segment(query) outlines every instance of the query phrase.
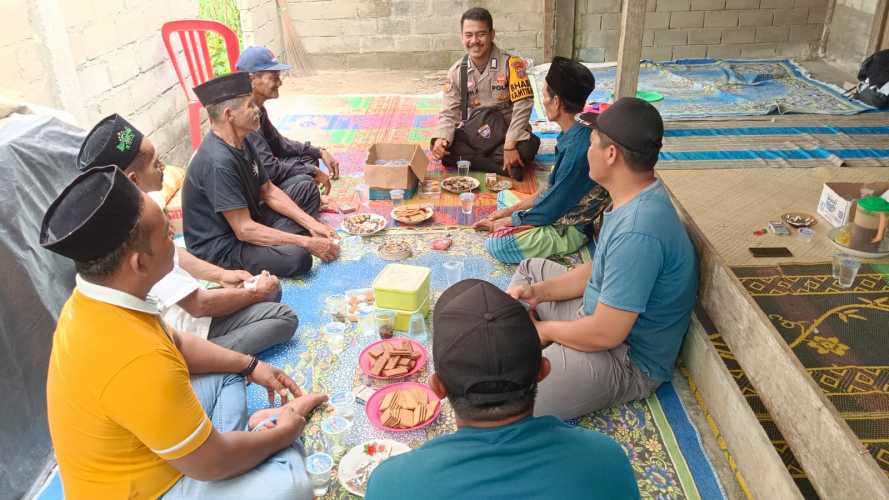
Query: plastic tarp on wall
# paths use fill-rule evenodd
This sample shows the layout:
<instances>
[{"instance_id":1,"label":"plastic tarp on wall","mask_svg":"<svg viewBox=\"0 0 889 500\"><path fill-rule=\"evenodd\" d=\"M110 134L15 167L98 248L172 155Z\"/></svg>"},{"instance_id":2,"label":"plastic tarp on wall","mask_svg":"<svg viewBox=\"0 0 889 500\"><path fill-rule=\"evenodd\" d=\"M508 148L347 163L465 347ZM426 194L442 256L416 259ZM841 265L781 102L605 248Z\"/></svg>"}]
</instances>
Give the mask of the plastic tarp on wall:
<instances>
[{"instance_id":1,"label":"plastic tarp on wall","mask_svg":"<svg viewBox=\"0 0 889 500\"><path fill-rule=\"evenodd\" d=\"M38 243L40 223L49 204L77 174L75 158L86 132L55 118L35 115L11 115L0 128L0 319L0 449L2 453L0 464L0 498L19 498L29 490L52 458L52 448L47 426L45 388L47 368L55 324L60 310L74 286L74 269L71 261L41 248Z\"/></svg>"}]
</instances>

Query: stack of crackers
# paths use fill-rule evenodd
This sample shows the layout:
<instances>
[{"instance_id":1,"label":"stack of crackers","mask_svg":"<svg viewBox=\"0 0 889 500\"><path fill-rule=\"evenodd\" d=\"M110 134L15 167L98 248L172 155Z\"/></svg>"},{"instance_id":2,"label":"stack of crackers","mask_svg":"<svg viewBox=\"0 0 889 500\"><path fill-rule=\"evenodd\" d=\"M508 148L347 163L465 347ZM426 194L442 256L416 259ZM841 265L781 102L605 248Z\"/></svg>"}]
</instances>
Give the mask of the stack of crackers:
<instances>
[{"instance_id":1,"label":"stack of crackers","mask_svg":"<svg viewBox=\"0 0 889 500\"><path fill-rule=\"evenodd\" d=\"M418 388L396 390L384 396L380 405L380 420L384 426L396 429L408 429L424 423L434 416L439 404L438 400L429 401L429 394L425 390Z\"/></svg>"},{"instance_id":2,"label":"stack of crackers","mask_svg":"<svg viewBox=\"0 0 889 500\"><path fill-rule=\"evenodd\" d=\"M414 206L402 205L394 209L394 214L396 219L401 222L411 224L421 222L425 220L430 216L427 208L420 206Z\"/></svg>"},{"instance_id":3,"label":"stack of crackers","mask_svg":"<svg viewBox=\"0 0 889 500\"><path fill-rule=\"evenodd\" d=\"M414 350L413 344L407 340L391 341L378 344L369 350L368 354L373 361L371 366L370 373L375 376L385 378L396 377L405 375L414 369L420 354L419 350Z\"/></svg>"}]
</instances>

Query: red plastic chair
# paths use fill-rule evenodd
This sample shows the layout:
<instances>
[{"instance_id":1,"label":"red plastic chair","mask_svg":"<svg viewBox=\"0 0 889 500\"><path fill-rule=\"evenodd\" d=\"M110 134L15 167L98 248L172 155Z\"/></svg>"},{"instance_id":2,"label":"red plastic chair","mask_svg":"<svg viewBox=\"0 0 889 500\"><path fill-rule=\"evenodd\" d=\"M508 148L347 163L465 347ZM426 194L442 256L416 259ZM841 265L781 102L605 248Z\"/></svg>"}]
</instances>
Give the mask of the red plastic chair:
<instances>
[{"instance_id":1,"label":"red plastic chair","mask_svg":"<svg viewBox=\"0 0 889 500\"><path fill-rule=\"evenodd\" d=\"M231 72L235 70L236 62L239 57L239 43L236 34L224 24L215 21L203 20L180 20L165 23L162 27L162 37L168 54L188 102L187 107L190 127L192 148L196 151L202 140L200 124L200 110L202 106L194 94L192 88L213 78L214 74L205 32L212 31L224 39ZM179 55L172 45L173 34L177 34L190 76L190 84L184 77L180 66Z\"/></svg>"}]
</instances>

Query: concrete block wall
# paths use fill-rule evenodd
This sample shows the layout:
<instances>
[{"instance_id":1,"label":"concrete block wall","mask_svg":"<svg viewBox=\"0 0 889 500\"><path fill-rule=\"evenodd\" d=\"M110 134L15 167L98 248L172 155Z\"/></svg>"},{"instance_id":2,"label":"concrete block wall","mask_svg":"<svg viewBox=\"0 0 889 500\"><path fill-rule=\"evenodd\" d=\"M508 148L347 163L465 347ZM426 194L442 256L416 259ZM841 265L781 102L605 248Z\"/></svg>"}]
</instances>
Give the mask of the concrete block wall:
<instances>
[{"instance_id":1,"label":"concrete block wall","mask_svg":"<svg viewBox=\"0 0 889 500\"><path fill-rule=\"evenodd\" d=\"M464 53L460 36L460 15L470 7L479 6L487 8L492 12L498 47L541 62L544 50L544 0L486 0L464 1L424 0L291 0L288 5L298 33L315 69L446 69Z\"/></svg>"},{"instance_id":2,"label":"concrete block wall","mask_svg":"<svg viewBox=\"0 0 889 500\"><path fill-rule=\"evenodd\" d=\"M280 18L278 12L277 2L273 0L238 0L237 4L241 14L242 48L253 46L264 46L273 51L276 55L280 56L283 48Z\"/></svg>"},{"instance_id":3,"label":"concrete block wall","mask_svg":"<svg viewBox=\"0 0 889 500\"><path fill-rule=\"evenodd\" d=\"M198 0L169 0L146 2L131 0L108 2L103 1L59 0L69 40L85 112L83 127L87 128L106 115L115 112L125 117L150 138L155 145L161 158L172 164L184 165L192 152L188 142L188 121L185 109L186 99L164 48L160 32L162 24L171 20L196 18L198 13Z\"/></svg>"},{"instance_id":4,"label":"concrete block wall","mask_svg":"<svg viewBox=\"0 0 889 500\"><path fill-rule=\"evenodd\" d=\"M827 47L827 58L840 67L855 75L860 64L869 54L866 53L874 14L877 6L877 0L836 0Z\"/></svg>"},{"instance_id":5,"label":"concrete block wall","mask_svg":"<svg viewBox=\"0 0 889 500\"><path fill-rule=\"evenodd\" d=\"M0 73L0 93L13 98L23 98L32 103L54 107L59 105L50 82L49 69L44 52L43 43L33 26L33 12L28 1L22 0L0 0L0 17L4 22L3 32L0 36L0 65L3 69Z\"/></svg>"},{"instance_id":6,"label":"concrete block wall","mask_svg":"<svg viewBox=\"0 0 889 500\"><path fill-rule=\"evenodd\" d=\"M817 47L822 31L827 0L648 0L643 41L643 58L658 61L686 58L712 58L809 57ZM578 0L575 21L575 56L587 62L616 61L619 40L620 0Z\"/></svg>"}]
</instances>

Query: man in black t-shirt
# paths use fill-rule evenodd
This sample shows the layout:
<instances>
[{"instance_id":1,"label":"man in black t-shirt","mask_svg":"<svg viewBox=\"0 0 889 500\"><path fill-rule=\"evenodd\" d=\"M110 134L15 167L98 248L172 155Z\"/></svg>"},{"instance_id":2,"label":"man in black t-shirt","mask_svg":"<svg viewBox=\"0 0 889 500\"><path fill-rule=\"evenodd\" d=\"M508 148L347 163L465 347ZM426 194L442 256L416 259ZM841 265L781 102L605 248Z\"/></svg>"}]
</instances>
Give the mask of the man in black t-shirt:
<instances>
[{"instance_id":1,"label":"man in black t-shirt","mask_svg":"<svg viewBox=\"0 0 889 500\"><path fill-rule=\"evenodd\" d=\"M256 275L264 270L281 277L293 277L305 274L312 268L312 254L327 262L338 257L339 248L334 240L335 230L317 220L320 204L320 194L313 181L307 180L291 184L283 191L270 182L254 148L244 138L259 127L258 111L250 96L252 91L248 73L233 73L209 81L195 88L195 93L208 112L211 128L189 165L183 189L183 220L186 244L195 255L225 268L242 268Z\"/></svg>"}]
</instances>

